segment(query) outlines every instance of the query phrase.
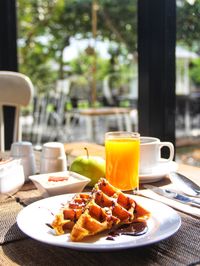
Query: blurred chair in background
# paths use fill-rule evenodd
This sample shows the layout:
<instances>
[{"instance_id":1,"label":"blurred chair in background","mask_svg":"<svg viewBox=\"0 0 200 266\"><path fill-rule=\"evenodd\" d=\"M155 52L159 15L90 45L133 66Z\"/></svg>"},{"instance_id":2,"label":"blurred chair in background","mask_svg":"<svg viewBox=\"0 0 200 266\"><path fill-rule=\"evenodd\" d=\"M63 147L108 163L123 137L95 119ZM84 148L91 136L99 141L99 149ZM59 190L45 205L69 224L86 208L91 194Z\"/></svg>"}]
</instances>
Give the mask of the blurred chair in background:
<instances>
[{"instance_id":1,"label":"blurred chair in background","mask_svg":"<svg viewBox=\"0 0 200 266\"><path fill-rule=\"evenodd\" d=\"M13 137L12 142L20 141L22 137L22 133L20 121L20 112L22 106L27 106L31 101L34 89L33 85L30 79L26 75L15 72L9 71L0 71L0 151L5 151L5 138L6 134L5 130L4 111L4 106L11 106L15 108L14 124Z\"/></svg>"}]
</instances>

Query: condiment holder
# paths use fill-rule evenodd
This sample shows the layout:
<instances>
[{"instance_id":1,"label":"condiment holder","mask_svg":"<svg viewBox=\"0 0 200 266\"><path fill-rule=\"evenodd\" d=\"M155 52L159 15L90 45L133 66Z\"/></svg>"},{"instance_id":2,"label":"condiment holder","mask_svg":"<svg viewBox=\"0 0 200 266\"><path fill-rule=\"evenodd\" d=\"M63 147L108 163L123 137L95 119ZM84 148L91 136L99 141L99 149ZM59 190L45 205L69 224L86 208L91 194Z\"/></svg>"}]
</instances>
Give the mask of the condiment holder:
<instances>
[{"instance_id":1,"label":"condiment holder","mask_svg":"<svg viewBox=\"0 0 200 266\"><path fill-rule=\"evenodd\" d=\"M20 163L20 159L8 159L6 160L2 160L0 163L0 191L1 195L0 198L1 200L4 196L4 194L8 194L11 195L18 191L22 185L23 185L25 180L23 168L21 164Z\"/></svg>"},{"instance_id":2,"label":"condiment holder","mask_svg":"<svg viewBox=\"0 0 200 266\"><path fill-rule=\"evenodd\" d=\"M27 141L19 141L21 142L16 142L12 143L11 148L11 157L15 159L21 159L21 165L23 166L25 178L25 182L26 181L30 180L27 178L31 175L35 174L36 168L35 155L34 155L32 143Z\"/></svg>"},{"instance_id":3,"label":"condiment holder","mask_svg":"<svg viewBox=\"0 0 200 266\"><path fill-rule=\"evenodd\" d=\"M42 149L40 164L40 172L41 174L46 173L57 172L62 171L66 171L67 169L67 160L65 152L64 146L62 143L58 142L50 142L43 144Z\"/></svg>"}]
</instances>

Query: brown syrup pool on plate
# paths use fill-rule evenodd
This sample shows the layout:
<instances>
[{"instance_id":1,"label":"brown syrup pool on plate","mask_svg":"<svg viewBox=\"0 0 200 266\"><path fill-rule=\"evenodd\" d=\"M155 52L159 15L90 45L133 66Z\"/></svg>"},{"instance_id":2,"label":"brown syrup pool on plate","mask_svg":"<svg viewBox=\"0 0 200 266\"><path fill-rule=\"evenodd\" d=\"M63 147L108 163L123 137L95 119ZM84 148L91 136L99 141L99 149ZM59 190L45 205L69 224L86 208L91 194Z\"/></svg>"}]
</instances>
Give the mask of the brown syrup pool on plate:
<instances>
[{"instance_id":1,"label":"brown syrup pool on plate","mask_svg":"<svg viewBox=\"0 0 200 266\"><path fill-rule=\"evenodd\" d=\"M111 231L106 239L107 240L115 240L114 237L122 235L135 236L139 236L145 234L148 230L147 222L145 221L137 221L132 223L127 225L127 224L122 225L118 228L115 230Z\"/></svg>"}]
</instances>

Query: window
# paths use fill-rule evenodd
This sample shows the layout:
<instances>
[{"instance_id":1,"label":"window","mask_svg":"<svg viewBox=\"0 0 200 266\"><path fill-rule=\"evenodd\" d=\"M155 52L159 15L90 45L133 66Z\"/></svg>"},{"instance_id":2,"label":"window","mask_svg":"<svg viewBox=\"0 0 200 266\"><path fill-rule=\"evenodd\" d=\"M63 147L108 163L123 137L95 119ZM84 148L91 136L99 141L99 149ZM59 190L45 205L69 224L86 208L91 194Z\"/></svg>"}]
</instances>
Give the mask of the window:
<instances>
[{"instance_id":1,"label":"window","mask_svg":"<svg viewBox=\"0 0 200 266\"><path fill-rule=\"evenodd\" d=\"M176 100L177 104L176 117L176 128L177 152L180 154L178 158L185 163L200 166L200 144L199 140L200 132L200 55L200 46L199 42L200 26L199 20L200 10L200 0L187 0L184 1L176 0L177 10L177 30L176 53Z\"/></svg>"},{"instance_id":2,"label":"window","mask_svg":"<svg viewBox=\"0 0 200 266\"><path fill-rule=\"evenodd\" d=\"M50 135L51 129L63 125L62 130L65 131L65 113L73 108L86 108L92 106L112 106L136 108L137 106L138 89L137 48L137 0L114 1L102 0L65 1L61 0L53 1L30 1L18 0L18 24L19 32L18 36L19 58L19 70L29 76L35 85L36 89L35 106L33 106L34 117L33 121L37 122L37 126L33 126L31 130L38 128L39 124L46 124L49 130L41 130L42 136L33 138L32 141L41 142L47 139L58 139L61 137L63 141L82 138L84 134L73 136L73 133L63 132L62 137L59 132ZM137 122L137 113L133 113L133 123ZM36 119L43 114L46 117ZM53 115L54 111L58 113L59 118L57 114ZM28 127L24 127L28 133ZM75 129L77 132L77 123Z\"/></svg>"}]
</instances>

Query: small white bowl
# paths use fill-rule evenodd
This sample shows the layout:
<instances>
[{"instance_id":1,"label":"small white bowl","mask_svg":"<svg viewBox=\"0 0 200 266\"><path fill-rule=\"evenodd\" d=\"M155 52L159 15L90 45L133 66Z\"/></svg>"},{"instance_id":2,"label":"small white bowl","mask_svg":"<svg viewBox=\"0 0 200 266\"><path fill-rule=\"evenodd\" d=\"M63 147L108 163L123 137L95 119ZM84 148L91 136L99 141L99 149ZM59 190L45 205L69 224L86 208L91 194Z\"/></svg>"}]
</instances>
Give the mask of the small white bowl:
<instances>
[{"instance_id":1,"label":"small white bowl","mask_svg":"<svg viewBox=\"0 0 200 266\"><path fill-rule=\"evenodd\" d=\"M69 193L76 193L81 192L84 188L91 180L88 178L77 173L70 171L61 171L63 172L58 172L42 174L35 175L29 176L29 178L35 185L41 193L43 197L47 197L57 195ZM58 181L49 181L49 177L50 179L51 177L56 179L57 178L65 178L68 180Z\"/></svg>"}]
</instances>

